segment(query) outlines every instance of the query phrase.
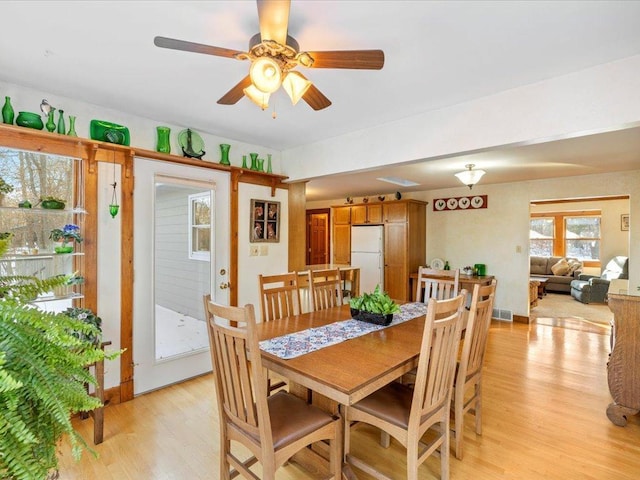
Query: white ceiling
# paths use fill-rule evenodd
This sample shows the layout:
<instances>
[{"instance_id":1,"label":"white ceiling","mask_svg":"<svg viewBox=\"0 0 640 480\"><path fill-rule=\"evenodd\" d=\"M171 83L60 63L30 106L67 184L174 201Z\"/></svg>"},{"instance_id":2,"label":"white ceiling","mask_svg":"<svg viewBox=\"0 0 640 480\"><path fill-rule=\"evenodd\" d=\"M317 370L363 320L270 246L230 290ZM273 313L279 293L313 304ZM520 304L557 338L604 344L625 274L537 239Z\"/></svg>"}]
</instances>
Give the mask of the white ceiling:
<instances>
[{"instance_id":1,"label":"white ceiling","mask_svg":"<svg viewBox=\"0 0 640 480\"><path fill-rule=\"evenodd\" d=\"M334 104L318 113L302 102L293 107L281 91L275 95L276 120L245 98L233 106L218 105L216 101L248 73L248 63L220 57L156 48L152 40L157 35L245 51L250 37L258 32L257 8L254 0L228 1L0 1L3 40L0 55L0 80L30 87L155 120L188 127L217 136L281 150L374 126L634 55L640 54L640 1L485 2L481 1L292 1L288 33L297 39L302 50L382 49L385 53L385 67L380 71L324 69L308 69L303 72ZM591 136L478 153L458 161L461 165L480 162L489 173L481 181L491 183L639 168L640 136L636 128ZM391 173L378 171L313 180L308 184L308 200L370 195L404 189L382 184L375 179ZM440 166L452 160L439 159L393 168L391 175L415 179L423 190L455 186L460 183ZM23 109L38 111L38 105Z\"/></svg>"}]
</instances>

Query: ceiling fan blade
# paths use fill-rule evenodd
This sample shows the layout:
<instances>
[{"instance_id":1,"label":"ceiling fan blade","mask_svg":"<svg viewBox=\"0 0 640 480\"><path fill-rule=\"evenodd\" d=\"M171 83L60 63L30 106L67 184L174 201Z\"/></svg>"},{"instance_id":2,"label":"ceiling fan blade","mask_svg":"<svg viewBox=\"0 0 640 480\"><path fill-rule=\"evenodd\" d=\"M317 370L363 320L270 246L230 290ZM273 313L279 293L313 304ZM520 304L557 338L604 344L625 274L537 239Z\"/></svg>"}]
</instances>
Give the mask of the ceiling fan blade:
<instances>
[{"instance_id":1,"label":"ceiling fan blade","mask_svg":"<svg viewBox=\"0 0 640 480\"><path fill-rule=\"evenodd\" d=\"M343 51L328 51L306 52L314 59L313 68L360 69L380 70L384 65L384 52L381 50L347 50Z\"/></svg>"},{"instance_id":2,"label":"ceiling fan blade","mask_svg":"<svg viewBox=\"0 0 640 480\"><path fill-rule=\"evenodd\" d=\"M290 0L257 0L260 31L262 41L268 40L272 40L282 45L286 45L290 7Z\"/></svg>"},{"instance_id":3,"label":"ceiling fan blade","mask_svg":"<svg viewBox=\"0 0 640 480\"><path fill-rule=\"evenodd\" d=\"M180 40L159 36L154 37L154 44L159 47L171 49L205 54L231 58L235 58L235 55L245 53L241 51L207 45Z\"/></svg>"},{"instance_id":4,"label":"ceiling fan blade","mask_svg":"<svg viewBox=\"0 0 640 480\"><path fill-rule=\"evenodd\" d=\"M330 100L316 87L312 84L302 98L311 108L317 111L328 107L332 104Z\"/></svg>"},{"instance_id":5,"label":"ceiling fan blade","mask_svg":"<svg viewBox=\"0 0 640 480\"><path fill-rule=\"evenodd\" d=\"M244 95L244 89L251 85L251 80L248 75L244 78L217 101L218 104L228 105L232 105L238 102Z\"/></svg>"}]
</instances>

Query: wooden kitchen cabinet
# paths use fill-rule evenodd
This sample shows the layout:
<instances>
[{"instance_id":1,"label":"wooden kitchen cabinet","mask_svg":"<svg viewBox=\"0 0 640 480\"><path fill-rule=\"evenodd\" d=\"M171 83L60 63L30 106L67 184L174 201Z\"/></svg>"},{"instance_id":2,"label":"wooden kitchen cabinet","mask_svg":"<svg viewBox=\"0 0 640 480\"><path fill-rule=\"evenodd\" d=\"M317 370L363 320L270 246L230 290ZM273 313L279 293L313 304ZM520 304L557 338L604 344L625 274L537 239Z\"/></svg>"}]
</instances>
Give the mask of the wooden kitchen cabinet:
<instances>
[{"instance_id":1,"label":"wooden kitchen cabinet","mask_svg":"<svg viewBox=\"0 0 640 480\"><path fill-rule=\"evenodd\" d=\"M332 264L350 264L350 260L351 212L351 207L332 207L332 221L333 225L332 240Z\"/></svg>"},{"instance_id":2,"label":"wooden kitchen cabinet","mask_svg":"<svg viewBox=\"0 0 640 480\"><path fill-rule=\"evenodd\" d=\"M351 232L351 225L384 225L384 289L394 300L409 301L413 298L410 286L410 274L417 271L419 266L426 264L426 202L414 200L400 200L396 201L352 205L348 207L332 207L333 229L333 264L350 264Z\"/></svg>"},{"instance_id":3,"label":"wooden kitchen cabinet","mask_svg":"<svg viewBox=\"0 0 640 480\"><path fill-rule=\"evenodd\" d=\"M351 207L351 223L354 225L361 225L382 224L382 212L383 208L382 204L378 203L376 204L370 204L356 205Z\"/></svg>"},{"instance_id":4,"label":"wooden kitchen cabinet","mask_svg":"<svg viewBox=\"0 0 640 480\"><path fill-rule=\"evenodd\" d=\"M411 301L412 295L410 288L410 274L418 270L419 266L424 265L426 256L426 202L407 200L387 203L383 205L384 221L384 255L385 273L384 282L385 290L391 298L404 301Z\"/></svg>"}]
</instances>

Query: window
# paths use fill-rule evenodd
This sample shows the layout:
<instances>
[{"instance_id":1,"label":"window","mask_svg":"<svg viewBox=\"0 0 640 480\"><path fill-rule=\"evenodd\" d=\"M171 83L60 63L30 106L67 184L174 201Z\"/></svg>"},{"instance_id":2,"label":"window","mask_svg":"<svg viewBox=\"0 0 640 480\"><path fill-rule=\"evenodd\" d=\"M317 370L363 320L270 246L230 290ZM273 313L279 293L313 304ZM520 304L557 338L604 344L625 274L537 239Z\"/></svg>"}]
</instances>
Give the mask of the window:
<instances>
[{"instance_id":1,"label":"window","mask_svg":"<svg viewBox=\"0 0 640 480\"><path fill-rule=\"evenodd\" d=\"M532 218L530 222L530 255L543 256L553 256L555 237L555 231L554 218Z\"/></svg>"},{"instance_id":2,"label":"window","mask_svg":"<svg viewBox=\"0 0 640 480\"><path fill-rule=\"evenodd\" d=\"M600 267L601 221L600 211L574 211L572 212L560 212L532 213L530 220L530 255L541 256L556 256L577 258L583 262L585 266Z\"/></svg>"},{"instance_id":3,"label":"window","mask_svg":"<svg viewBox=\"0 0 640 480\"><path fill-rule=\"evenodd\" d=\"M584 261L600 261L600 216L583 216L581 217L565 217L565 255L569 257L574 257Z\"/></svg>"},{"instance_id":4,"label":"window","mask_svg":"<svg viewBox=\"0 0 640 480\"><path fill-rule=\"evenodd\" d=\"M189 246L190 244L189 258L197 260L210 261L210 249L211 227L210 223L211 215L211 196L209 192L195 194L189 195L190 214L189 215Z\"/></svg>"}]
</instances>

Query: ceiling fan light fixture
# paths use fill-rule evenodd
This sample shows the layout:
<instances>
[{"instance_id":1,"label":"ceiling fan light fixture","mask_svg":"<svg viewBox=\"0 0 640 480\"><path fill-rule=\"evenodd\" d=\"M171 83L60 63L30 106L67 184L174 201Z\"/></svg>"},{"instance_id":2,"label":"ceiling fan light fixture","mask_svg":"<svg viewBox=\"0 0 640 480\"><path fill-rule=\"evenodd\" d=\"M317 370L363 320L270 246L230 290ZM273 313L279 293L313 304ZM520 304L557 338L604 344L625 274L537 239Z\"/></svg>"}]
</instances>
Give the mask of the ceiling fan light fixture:
<instances>
[{"instance_id":1,"label":"ceiling fan light fixture","mask_svg":"<svg viewBox=\"0 0 640 480\"><path fill-rule=\"evenodd\" d=\"M250 77L253 84L257 89L265 93L273 93L280 87L282 80L282 72L280 66L273 58L267 57L261 57L254 60L250 68Z\"/></svg>"},{"instance_id":2,"label":"ceiling fan light fixture","mask_svg":"<svg viewBox=\"0 0 640 480\"><path fill-rule=\"evenodd\" d=\"M263 110L267 109L270 96L270 93L266 93L260 90L253 84L243 90L244 94L248 98L257 105Z\"/></svg>"},{"instance_id":3,"label":"ceiling fan light fixture","mask_svg":"<svg viewBox=\"0 0 640 480\"><path fill-rule=\"evenodd\" d=\"M477 184L481 178L486 172L483 170L473 170L474 164L469 164L465 165L466 170L454 174L462 183L466 185L472 190L473 185Z\"/></svg>"},{"instance_id":4,"label":"ceiling fan light fixture","mask_svg":"<svg viewBox=\"0 0 640 480\"><path fill-rule=\"evenodd\" d=\"M299 72L291 71L287 73L282 82L282 87L291 99L293 105L297 104L299 100L303 97L312 84L312 82L303 77Z\"/></svg>"}]
</instances>

